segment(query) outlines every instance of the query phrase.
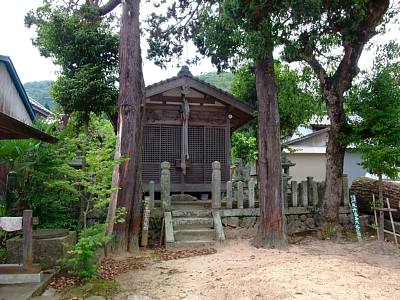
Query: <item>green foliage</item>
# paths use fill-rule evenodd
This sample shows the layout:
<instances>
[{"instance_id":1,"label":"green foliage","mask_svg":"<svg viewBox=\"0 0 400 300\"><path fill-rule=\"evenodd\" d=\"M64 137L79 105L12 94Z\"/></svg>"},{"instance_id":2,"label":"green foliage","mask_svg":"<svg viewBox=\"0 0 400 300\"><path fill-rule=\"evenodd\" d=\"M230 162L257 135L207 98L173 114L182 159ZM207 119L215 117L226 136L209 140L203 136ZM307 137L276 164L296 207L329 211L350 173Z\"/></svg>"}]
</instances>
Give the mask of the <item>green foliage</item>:
<instances>
[{"instance_id":1,"label":"green foliage","mask_svg":"<svg viewBox=\"0 0 400 300\"><path fill-rule=\"evenodd\" d=\"M74 170L67 163L72 157L72 153L69 152L67 145L61 143L56 146L39 141L29 140L10 140L0 142L0 151L3 161L10 167L11 171L8 182L7 209L7 215L21 215L23 208L33 208L35 216L39 217L40 222L40 226L51 228L65 228L76 229L78 221L78 216L76 208L78 199L76 189L71 183L74 176Z\"/></svg>"},{"instance_id":2,"label":"green foliage","mask_svg":"<svg viewBox=\"0 0 400 300\"><path fill-rule=\"evenodd\" d=\"M42 129L49 131L60 139L55 145L33 140L12 140L0 142L0 150L3 162L9 166L13 175L9 177L9 191L7 197L8 215L20 215L23 208L32 208L35 216L39 217L40 223L39 227L48 228L62 228L79 229L83 224L79 223L81 197L87 197L87 204L85 212L95 209L100 211L103 215L111 193L111 179L113 167L115 163L113 156L115 141L115 136L111 124L106 120L93 117L89 125L88 136L78 129L77 122L72 119L67 127L62 131L58 131L58 122L50 125L44 123L36 125ZM74 169L69 164L83 148L87 152L85 169Z\"/></svg>"},{"instance_id":3,"label":"green foliage","mask_svg":"<svg viewBox=\"0 0 400 300\"><path fill-rule=\"evenodd\" d=\"M244 164L248 164L252 162L256 161L257 157L257 147L258 149L256 137L242 132L235 132L232 136L232 158L236 159L241 158Z\"/></svg>"},{"instance_id":4,"label":"green foliage","mask_svg":"<svg viewBox=\"0 0 400 300\"><path fill-rule=\"evenodd\" d=\"M210 72L206 73L203 73L198 76L198 79L202 80L228 92L231 92L232 82L234 78L233 74L229 72L223 72L219 73L215 72Z\"/></svg>"},{"instance_id":5,"label":"green foliage","mask_svg":"<svg viewBox=\"0 0 400 300\"><path fill-rule=\"evenodd\" d=\"M324 240L328 240L332 238L336 237L337 233L336 229L335 228L332 224L328 223L324 223L323 226L321 233L321 238Z\"/></svg>"},{"instance_id":6,"label":"green foliage","mask_svg":"<svg viewBox=\"0 0 400 300\"><path fill-rule=\"evenodd\" d=\"M117 293L119 289L119 285L117 281L113 280L106 280L94 278L83 285L78 286L74 286L64 289L60 294L62 299L84 299L92 297L90 296L104 297L107 299L111 299Z\"/></svg>"},{"instance_id":7,"label":"green foliage","mask_svg":"<svg viewBox=\"0 0 400 300\"><path fill-rule=\"evenodd\" d=\"M378 56L378 60L372 73L355 89L352 92L349 103L350 109L358 118L352 123L354 128L352 138L358 149L361 152L363 161L361 165L373 174L381 175L385 175L396 180L400 171L400 62L397 61L392 63L384 62L381 59L387 59L387 57Z\"/></svg>"},{"instance_id":8,"label":"green foliage","mask_svg":"<svg viewBox=\"0 0 400 300\"><path fill-rule=\"evenodd\" d=\"M96 251L102 247L107 242L112 238L105 235L105 231L106 227L105 224L97 224L82 231L78 241L68 253L68 258L64 259L63 262L67 267L70 273L80 278L84 281L88 281L97 275L97 269L99 265L96 256Z\"/></svg>"},{"instance_id":9,"label":"green foliage","mask_svg":"<svg viewBox=\"0 0 400 300\"><path fill-rule=\"evenodd\" d=\"M287 65L275 63L275 72L278 90L278 101L280 121L281 136L286 137L294 133L294 132L299 125L305 124L310 120L312 116L322 114L323 110L323 103L318 94L317 86L313 78L312 71L308 68L303 68L301 71L292 69ZM251 105L256 106L257 100L254 70L250 65L246 65L238 70L235 74L232 86L232 90L233 94Z\"/></svg>"},{"instance_id":10,"label":"green foliage","mask_svg":"<svg viewBox=\"0 0 400 300\"><path fill-rule=\"evenodd\" d=\"M28 95L39 102L40 103L45 107L51 110L55 109L57 105L54 101L50 95L50 90L54 82L49 80L44 80L46 81L40 81L28 82L24 84L24 87Z\"/></svg>"},{"instance_id":11,"label":"green foliage","mask_svg":"<svg viewBox=\"0 0 400 300\"><path fill-rule=\"evenodd\" d=\"M66 113L78 112L82 122L87 123L90 113L100 114L104 112L110 115L115 112L115 106L118 93L116 85L118 65L118 35L114 33L111 25L113 18L103 18L95 14L90 6L84 5L78 9L72 9L67 6L61 6L45 1L43 5L36 10L29 12L25 18L25 23L27 27L35 26L36 36L33 41L43 56L52 58L55 64L61 67L61 74L54 84L51 93L55 101L60 104Z\"/></svg>"}]
</instances>

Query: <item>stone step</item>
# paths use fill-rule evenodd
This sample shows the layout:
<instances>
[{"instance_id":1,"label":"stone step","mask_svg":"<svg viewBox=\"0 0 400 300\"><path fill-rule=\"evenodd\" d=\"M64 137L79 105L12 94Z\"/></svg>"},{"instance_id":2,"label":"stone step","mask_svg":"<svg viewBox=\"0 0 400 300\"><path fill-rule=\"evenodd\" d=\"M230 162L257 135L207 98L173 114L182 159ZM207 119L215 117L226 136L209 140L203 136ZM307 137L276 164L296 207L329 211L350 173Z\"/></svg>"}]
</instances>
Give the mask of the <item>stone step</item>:
<instances>
[{"instance_id":1,"label":"stone step","mask_svg":"<svg viewBox=\"0 0 400 300\"><path fill-rule=\"evenodd\" d=\"M201 228L212 228L213 226L213 218L209 217L198 217L192 218L194 217L183 217L179 218L174 217L172 221L174 230L186 229Z\"/></svg>"},{"instance_id":2,"label":"stone step","mask_svg":"<svg viewBox=\"0 0 400 300\"><path fill-rule=\"evenodd\" d=\"M175 217L212 217L212 211L209 209L181 209L177 210L173 210L172 212L172 216Z\"/></svg>"},{"instance_id":3,"label":"stone step","mask_svg":"<svg viewBox=\"0 0 400 300\"><path fill-rule=\"evenodd\" d=\"M195 241L175 241L175 242L172 246L172 247L177 248L204 248L211 247L215 245L215 241L211 240L197 240Z\"/></svg>"},{"instance_id":4,"label":"stone step","mask_svg":"<svg viewBox=\"0 0 400 300\"><path fill-rule=\"evenodd\" d=\"M173 201L175 202L171 202L171 209L174 210L187 210L206 209L210 209L211 207L211 202L201 201Z\"/></svg>"},{"instance_id":5,"label":"stone step","mask_svg":"<svg viewBox=\"0 0 400 300\"><path fill-rule=\"evenodd\" d=\"M200 228L198 229L186 229L176 230L174 231L174 235L175 241L194 241L211 240L215 239L216 235L215 230L213 229L206 229Z\"/></svg>"}]
</instances>

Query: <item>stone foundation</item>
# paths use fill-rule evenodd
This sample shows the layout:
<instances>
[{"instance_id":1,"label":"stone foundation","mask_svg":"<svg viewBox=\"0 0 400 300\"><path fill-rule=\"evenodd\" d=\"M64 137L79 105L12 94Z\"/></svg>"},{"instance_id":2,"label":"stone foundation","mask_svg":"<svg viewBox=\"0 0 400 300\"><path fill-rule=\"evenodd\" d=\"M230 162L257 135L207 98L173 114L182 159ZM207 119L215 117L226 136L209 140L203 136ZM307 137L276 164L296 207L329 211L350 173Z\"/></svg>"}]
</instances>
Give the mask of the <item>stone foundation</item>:
<instances>
[{"instance_id":1,"label":"stone foundation","mask_svg":"<svg viewBox=\"0 0 400 300\"><path fill-rule=\"evenodd\" d=\"M315 214L294 214L286 216L287 220L287 234L295 234L308 231L313 230L317 227L317 223L315 218ZM339 221L342 226L350 225L352 221L352 217L350 213L343 213L339 215Z\"/></svg>"},{"instance_id":2,"label":"stone foundation","mask_svg":"<svg viewBox=\"0 0 400 300\"><path fill-rule=\"evenodd\" d=\"M77 238L75 231L69 231L67 235L59 237L47 238L33 239L33 263L40 264L41 268L44 269L52 268L54 266L58 264L58 260L66 256L68 249L65 244L75 245ZM21 263L22 259L22 237L15 237L10 239L6 241L7 251L7 263L12 264L17 264Z\"/></svg>"}]
</instances>

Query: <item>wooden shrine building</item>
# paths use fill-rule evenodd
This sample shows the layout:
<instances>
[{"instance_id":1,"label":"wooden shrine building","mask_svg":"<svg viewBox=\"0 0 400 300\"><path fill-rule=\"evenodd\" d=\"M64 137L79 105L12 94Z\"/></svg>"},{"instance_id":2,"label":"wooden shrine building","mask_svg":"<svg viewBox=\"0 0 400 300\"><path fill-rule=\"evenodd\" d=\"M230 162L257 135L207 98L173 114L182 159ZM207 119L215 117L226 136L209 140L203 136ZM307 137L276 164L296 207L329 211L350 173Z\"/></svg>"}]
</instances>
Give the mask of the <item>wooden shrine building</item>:
<instances>
[{"instance_id":1,"label":"wooden shrine building","mask_svg":"<svg viewBox=\"0 0 400 300\"><path fill-rule=\"evenodd\" d=\"M146 87L146 112L143 142L143 161L142 180L146 187L151 179L155 182L156 191L160 191L161 162L168 161L171 165L171 192L211 192L211 184L212 162L218 160L221 164L221 175L223 183L229 180L230 168L231 134L235 130L250 120L253 115L253 109L248 105L232 95L218 88L196 78L191 74L188 67L184 65L177 76Z\"/></svg>"}]
</instances>

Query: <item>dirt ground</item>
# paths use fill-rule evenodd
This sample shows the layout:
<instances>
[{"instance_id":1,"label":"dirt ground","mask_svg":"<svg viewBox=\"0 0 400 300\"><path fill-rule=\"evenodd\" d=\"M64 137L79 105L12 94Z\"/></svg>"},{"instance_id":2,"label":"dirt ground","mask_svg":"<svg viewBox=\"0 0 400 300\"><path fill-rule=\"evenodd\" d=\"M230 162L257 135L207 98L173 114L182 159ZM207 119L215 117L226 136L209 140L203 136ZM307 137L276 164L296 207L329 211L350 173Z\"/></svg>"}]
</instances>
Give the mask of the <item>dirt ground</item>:
<instances>
[{"instance_id":1,"label":"dirt ground","mask_svg":"<svg viewBox=\"0 0 400 300\"><path fill-rule=\"evenodd\" d=\"M133 294L147 295L154 299L310 299L400 299L400 251L388 243L383 249L376 241L357 243L353 242L341 243L308 238L294 245L290 245L286 251L258 249L251 246L249 239L230 240L218 248L216 254L160 262L150 265L144 270L129 271L118 278L122 291L114 299L127 299L127 295Z\"/></svg>"}]
</instances>

